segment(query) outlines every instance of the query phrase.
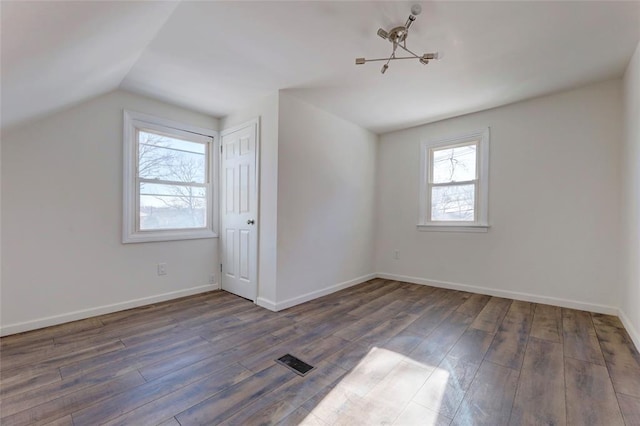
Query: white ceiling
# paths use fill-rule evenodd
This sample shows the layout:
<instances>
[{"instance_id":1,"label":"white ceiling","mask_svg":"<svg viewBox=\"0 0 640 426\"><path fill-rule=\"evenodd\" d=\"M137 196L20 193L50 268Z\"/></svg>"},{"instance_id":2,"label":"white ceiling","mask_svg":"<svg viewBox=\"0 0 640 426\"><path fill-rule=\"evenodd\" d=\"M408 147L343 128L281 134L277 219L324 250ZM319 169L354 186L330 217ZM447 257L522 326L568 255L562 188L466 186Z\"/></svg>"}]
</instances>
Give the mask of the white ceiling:
<instances>
[{"instance_id":1,"label":"white ceiling","mask_svg":"<svg viewBox=\"0 0 640 426\"><path fill-rule=\"evenodd\" d=\"M284 90L378 133L476 111L592 82L621 76L640 38L640 2L419 2L424 9L411 29L407 47L417 52L443 51L443 59L424 66L415 61L394 61L384 76L379 71L381 63L354 66L355 57L381 57L389 54L392 45L376 36L377 29L403 24L413 2L244 1L158 2L2 2L2 126L14 124L119 87L220 117L275 91Z\"/></svg>"}]
</instances>

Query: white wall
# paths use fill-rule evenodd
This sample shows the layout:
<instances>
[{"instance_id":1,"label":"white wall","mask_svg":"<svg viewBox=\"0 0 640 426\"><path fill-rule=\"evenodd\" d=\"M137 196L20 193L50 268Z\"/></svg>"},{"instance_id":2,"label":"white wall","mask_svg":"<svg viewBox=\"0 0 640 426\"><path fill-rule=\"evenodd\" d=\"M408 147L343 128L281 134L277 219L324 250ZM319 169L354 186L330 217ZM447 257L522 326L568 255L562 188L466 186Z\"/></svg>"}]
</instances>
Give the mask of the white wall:
<instances>
[{"instance_id":1,"label":"white wall","mask_svg":"<svg viewBox=\"0 0 640 426\"><path fill-rule=\"evenodd\" d=\"M374 239L375 171L377 136L369 131L297 99L281 91L279 110L278 189L278 231L277 310L370 278L374 272L372 250Z\"/></svg>"},{"instance_id":2,"label":"white wall","mask_svg":"<svg viewBox=\"0 0 640 426\"><path fill-rule=\"evenodd\" d=\"M474 291L614 313L619 301L619 176L622 106L621 82L616 80L392 133L381 136L378 157L378 179L376 265L378 272L417 282L437 282L454 287L475 286ZM491 128L489 217L491 227L488 233L417 232L419 169L419 145L422 140L443 138L487 127ZM400 258L394 261L392 252L400 249Z\"/></svg>"},{"instance_id":3,"label":"white wall","mask_svg":"<svg viewBox=\"0 0 640 426\"><path fill-rule=\"evenodd\" d=\"M3 305L2 301L3 297L2 275L2 243L1 245L2 237L2 195L3 191L2 180L2 134L0 131L0 329L2 322L2 312L3 310L2 305Z\"/></svg>"},{"instance_id":4,"label":"white wall","mask_svg":"<svg viewBox=\"0 0 640 426\"><path fill-rule=\"evenodd\" d=\"M277 212L278 158L278 94L274 93L249 106L221 119L221 129L231 128L260 116L260 181L259 204L259 245L258 254L259 258L258 299L259 304L271 307L276 299L276 279L277 253L276 249L277 233Z\"/></svg>"},{"instance_id":5,"label":"white wall","mask_svg":"<svg viewBox=\"0 0 640 426\"><path fill-rule=\"evenodd\" d=\"M640 42L625 72L623 83L624 87L625 136L622 152L622 224L623 228L622 255L622 284L621 315L627 329L634 339L636 346L640 349Z\"/></svg>"},{"instance_id":6,"label":"white wall","mask_svg":"<svg viewBox=\"0 0 640 426\"><path fill-rule=\"evenodd\" d=\"M11 130L2 137L2 332L6 334L58 323L164 299L217 288L208 284L209 275L218 271L217 239L131 244L122 244L122 149L123 108L217 130L217 119L121 91L115 91L72 108ZM160 262L167 262L167 276L158 277L155 266Z\"/></svg>"}]
</instances>

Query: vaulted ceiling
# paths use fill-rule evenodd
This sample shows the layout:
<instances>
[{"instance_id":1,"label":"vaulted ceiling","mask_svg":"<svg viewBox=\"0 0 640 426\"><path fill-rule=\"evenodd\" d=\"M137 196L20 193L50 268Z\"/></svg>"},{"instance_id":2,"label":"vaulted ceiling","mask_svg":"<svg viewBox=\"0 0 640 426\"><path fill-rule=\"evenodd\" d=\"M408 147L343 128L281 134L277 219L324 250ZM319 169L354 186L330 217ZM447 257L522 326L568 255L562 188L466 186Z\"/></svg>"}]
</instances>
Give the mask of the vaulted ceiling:
<instances>
[{"instance_id":1,"label":"vaulted ceiling","mask_svg":"<svg viewBox=\"0 0 640 426\"><path fill-rule=\"evenodd\" d=\"M605 79L621 77L640 37L640 1L504 2L303 1L95 2L47 2L1 1L1 111L3 128L43 115L112 90L118 87L219 117L281 89L374 131L383 132L493 107ZM425 66L415 61L395 61L383 76L378 63L354 66L355 57L382 57L390 54L391 44L375 35L379 27L387 29L404 23L414 2L422 5L423 11L411 28L407 46L418 53L440 51L444 57Z\"/></svg>"}]
</instances>

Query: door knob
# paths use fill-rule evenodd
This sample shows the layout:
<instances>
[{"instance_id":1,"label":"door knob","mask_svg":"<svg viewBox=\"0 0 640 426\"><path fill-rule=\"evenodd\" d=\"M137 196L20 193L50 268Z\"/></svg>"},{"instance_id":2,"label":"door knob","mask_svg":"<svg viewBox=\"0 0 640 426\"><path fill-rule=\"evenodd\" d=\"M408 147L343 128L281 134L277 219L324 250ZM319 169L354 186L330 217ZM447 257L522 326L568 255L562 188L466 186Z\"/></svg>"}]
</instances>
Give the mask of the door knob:
<instances>
[{"instance_id":1,"label":"door knob","mask_svg":"<svg viewBox=\"0 0 640 426\"><path fill-rule=\"evenodd\" d=\"M248 220L247 223L249 225L253 225L255 224L255 220Z\"/></svg>"}]
</instances>

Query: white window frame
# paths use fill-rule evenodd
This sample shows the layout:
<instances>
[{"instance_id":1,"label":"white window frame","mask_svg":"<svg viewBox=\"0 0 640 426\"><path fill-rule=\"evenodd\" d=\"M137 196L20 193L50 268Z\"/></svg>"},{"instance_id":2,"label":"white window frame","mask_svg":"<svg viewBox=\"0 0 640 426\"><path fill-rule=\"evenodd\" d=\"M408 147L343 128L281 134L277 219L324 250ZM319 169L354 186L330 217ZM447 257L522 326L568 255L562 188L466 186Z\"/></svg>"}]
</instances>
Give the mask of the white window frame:
<instances>
[{"instance_id":1,"label":"white window frame","mask_svg":"<svg viewBox=\"0 0 640 426\"><path fill-rule=\"evenodd\" d=\"M489 173L489 151L490 129L487 128L449 138L421 142L420 151L420 182L418 230L423 231L469 232L487 232L489 228L488 213ZM445 148L466 145L477 142L476 162L477 179L468 182L475 184L475 200L474 213L475 219L471 221L431 221L431 192L434 185L431 181L433 151ZM460 185L463 182L455 182Z\"/></svg>"},{"instance_id":2,"label":"white window frame","mask_svg":"<svg viewBox=\"0 0 640 426\"><path fill-rule=\"evenodd\" d=\"M217 229L218 219L218 194L217 185L219 150L219 139L217 131L189 125L137 112L124 110L123 143L123 224L122 243L134 243L212 238L218 237ZM137 170L138 164L138 148L137 131L145 129L181 137L198 135L206 137L209 142L207 148L207 177L205 185L207 192L207 226L203 228L191 229L139 230L139 182Z\"/></svg>"}]
</instances>

